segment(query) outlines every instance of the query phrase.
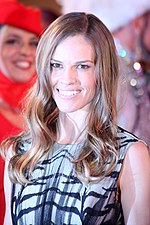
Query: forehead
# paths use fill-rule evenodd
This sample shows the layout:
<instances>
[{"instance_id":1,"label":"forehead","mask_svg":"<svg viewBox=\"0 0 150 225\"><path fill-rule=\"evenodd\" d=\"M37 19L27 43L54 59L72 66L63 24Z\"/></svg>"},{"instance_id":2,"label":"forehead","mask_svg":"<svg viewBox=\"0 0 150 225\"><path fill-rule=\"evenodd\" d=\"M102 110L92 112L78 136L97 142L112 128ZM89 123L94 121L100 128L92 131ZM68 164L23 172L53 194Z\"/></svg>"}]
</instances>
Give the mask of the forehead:
<instances>
[{"instance_id":1,"label":"forehead","mask_svg":"<svg viewBox=\"0 0 150 225\"><path fill-rule=\"evenodd\" d=\"M7 37L13 35L19 36L21 37L25 37L32 38L37 37L37 35L31 32L29 32L25 30L15 27L7 25L4 25L0 30L0 35L4 36L2 37Z\"/></svg>"},{"instance_id":2,"label":"forehead","mask_svg":"<svg viewBox=\"0 0 150 225\"><path fill-rule=\"evenodd\" d=\"M54 52L53 57L54 58L56 57L60 59L66 57L76 58L76 57L81 59L84 58L84 59L87 58L93 59L94 55L94 49L91 42L85 37L82 35L77 35L73 36L70 36L61 41L57 46Z\"/></svg>"}]
</instances>

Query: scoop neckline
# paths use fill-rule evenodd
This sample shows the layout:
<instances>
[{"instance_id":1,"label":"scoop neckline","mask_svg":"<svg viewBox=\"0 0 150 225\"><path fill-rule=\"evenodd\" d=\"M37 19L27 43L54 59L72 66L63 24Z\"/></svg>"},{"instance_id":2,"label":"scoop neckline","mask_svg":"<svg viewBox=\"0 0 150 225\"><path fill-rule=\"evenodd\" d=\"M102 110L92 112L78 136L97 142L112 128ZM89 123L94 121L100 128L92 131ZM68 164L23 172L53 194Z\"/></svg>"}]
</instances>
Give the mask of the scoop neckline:
<instances>
[{"instance_id":1,"label":"scoop neckline","mask_svg":"<svg viewBox=\"0 0 150 225\"><path fill-rule=\"evenodd\" d=\"M65 143L67 144L61 143L60 143L57 141L55 141L54 144L56 144L60 146L74 146L83 145L85 141L84 141L77 143L71 143L73 144L69 143Z\"/></svg>"}]
</instances>

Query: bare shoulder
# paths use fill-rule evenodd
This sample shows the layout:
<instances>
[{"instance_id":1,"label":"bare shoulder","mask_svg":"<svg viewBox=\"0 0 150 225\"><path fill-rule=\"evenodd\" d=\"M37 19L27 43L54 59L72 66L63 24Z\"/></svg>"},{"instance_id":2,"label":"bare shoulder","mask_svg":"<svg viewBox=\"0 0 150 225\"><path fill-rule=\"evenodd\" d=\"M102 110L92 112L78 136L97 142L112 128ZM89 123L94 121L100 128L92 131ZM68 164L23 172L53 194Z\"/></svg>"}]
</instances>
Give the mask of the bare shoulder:
<instances>
[{"instance_id":1,"label":"bare shoulder","mask_svg":"<svg viewBox=\"0 0 150 225\"><path fill-rule=\"evenodd\" d=\"M124 163L127 164L126 167L127 165L128 167L128 163L132 163L131 166L132 166L131 169L140 169L140 167L147 166L148 166L149 169L150 163L149 165L150 159L150 153L148 149L148 146L144 143L140 141L137 142L133 143L129 148L126 154L125 161Z\"/></svg>"},{"instance_id":2,"label":"bare shoulder","mask_svg":"<svg viewBox=\"0 0 150 225\"><path fill-rule=\"evenodd\" d=\"M132 144L127 151L124 161L123 166L120 177L120 185L125 183L124 180L124 178L128 176L133 178L136 174L136 176L141 175L141 179L145 177L146 176L147 178L150 177L150 153L148 149L147 145L142 142L139 141Z\"/></svg>"},{"instance_id":3,"label":"bare shoulder","mask_svg":"<svg viewBox=\"0 0 150 225\"><path fill-rule=\"evenodd\" d=\"M132 153L133 152L134 154L134 152L139 153L141 152L143 155L144 152L149 154L149 150L147 145L145 145L147 144L142 141L137 141L133 143L132 143L129 148L127 152L127 154Z\"/></svg>"},{"instance_id":4,"label":"bare shoulder","mask_svg":"<svg viewBox=\"0 0 150 225\"><path fill-rule=\"evenodd\" d=\"M144 143L140 142L135 142L128 148L123 164L123 166L120 174L119 183L120 188L121 192L121 201L122 203L125 220L125 224L139 225L143 224L144 225L148 225L150 220L150 156L148 148Z\"/></svg>"}]
</instances>

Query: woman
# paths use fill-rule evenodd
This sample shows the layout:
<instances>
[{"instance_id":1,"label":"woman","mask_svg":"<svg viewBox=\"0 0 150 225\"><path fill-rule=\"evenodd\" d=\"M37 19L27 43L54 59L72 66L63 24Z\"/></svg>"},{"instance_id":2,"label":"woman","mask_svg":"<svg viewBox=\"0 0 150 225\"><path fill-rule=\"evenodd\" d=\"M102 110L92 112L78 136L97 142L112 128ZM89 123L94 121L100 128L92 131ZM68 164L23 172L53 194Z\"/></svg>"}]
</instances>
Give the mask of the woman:
<instances>
[{"instance_id":1,"label":"woman","mask_svg":"<svg viewBox=\"0 0 150 225\"><path fill-rule=\"evenodd\" d=\"M150 148L150 134L149 130L150 118L149 114L150 110L150 86L148 80L150 80L150 43L149 39L150 35L150 0L144 0L143 1L137 0L128 0L124 1L112 0L94 0L83 1L83 4L77 4L76 0L59 0L62 6L62 14L75 11L84 11L92 13L98 16L99 19L106 25L113 35L115 41L117 52L119 57L120 73L120 81L118 87L118 95L117 93L118 101L118 124L125 129L133 133L141 139L145 141Z\"/></svg>"},{"instance_id":2,"label":"woman","mask_svg":"<svg viewBox=\"0 0 150 225\"><path fill-rule=\"evenodd\" d=\"M9 148L8 165L5 176L7 204L5 224L9 224L12 218L12 224L55 224L59 225L66 224L72 225L77 224L95 225L102 224L117 224L148 225L149 221L150 192L149 159L147 146L135 136L116 126L116 94L118 74L118 64L114 42L110 33L103 23L92 14L78 13L70 13L60 17L51 24L41 38L37 50L36 62L38 77L37 81L31 93L27 108L27 120L28 128L24 133L17 137L7 140L3 146L3 151ZM11 181L8 178L8 170Z\"/></svg>"},{"instance_id":3,"label":"woman","mask_svg":"<svg viewBox=\"0 0 150 225\"><path fill-rule=\"evenodd\" d=\"M0 142L6 138L15 135L19 133L24 129L24 125L23 121L21 117L22 105L22 100L28 89L33 85L35 78L35 53L40 33L42 32L41 19L41 14L39 10L27 7L15 1L4 1L0 3L0 122L1 126L0 133ZM0 212L0 224L2 224L4 213L5 207L3 186L3 182L4 162L0 156Z\"/></svg>"}]
</instances>

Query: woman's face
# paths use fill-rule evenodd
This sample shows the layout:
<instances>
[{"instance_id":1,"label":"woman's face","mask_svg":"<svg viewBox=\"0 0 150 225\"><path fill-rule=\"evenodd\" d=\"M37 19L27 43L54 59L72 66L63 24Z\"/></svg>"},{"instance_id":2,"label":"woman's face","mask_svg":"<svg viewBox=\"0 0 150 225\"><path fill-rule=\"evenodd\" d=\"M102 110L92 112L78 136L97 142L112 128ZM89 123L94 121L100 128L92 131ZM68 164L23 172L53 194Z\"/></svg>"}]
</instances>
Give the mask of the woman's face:
<instances>
[{"instance_id":1,"label":"woman's face","mask_svg":"<svg viewBox=\"0 0 150 225\"><path fill-rule=\"evenodd\" d=\"M0 30L0 69L4 75L14 82L19 83L26 82L30 80L35 72L35 53L38 40L37 36L34 34L21 29L6 25L4 25Z\"/></svg>"},{"instance_id":2,"label":"woman's face","mask_svg":"<svg viewBox=\"0 0 150 225\"><path fill-rule=\"evenodd\" d=\"M53 97L60 111L68 113L76 111L80 109L87 111L92 100L95 94L95 68L94 61L95 57L94 50L90 43L81 35L77 35L72 37L72 36L67 38L60 43L57 47L52 57L51 64L51 75L50 80L52 88Z\"/></svg>"}]
</instances>

